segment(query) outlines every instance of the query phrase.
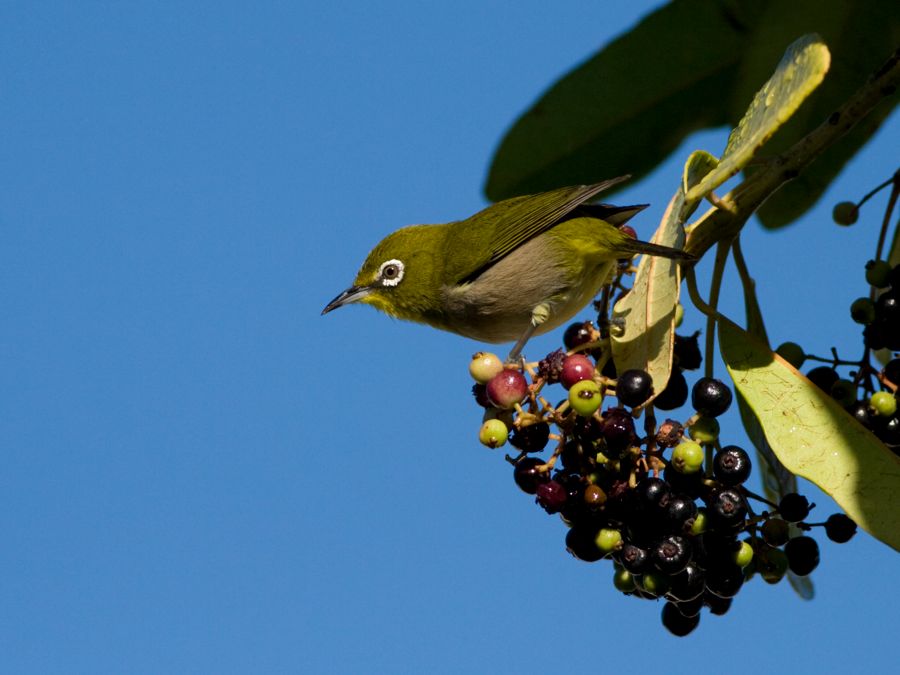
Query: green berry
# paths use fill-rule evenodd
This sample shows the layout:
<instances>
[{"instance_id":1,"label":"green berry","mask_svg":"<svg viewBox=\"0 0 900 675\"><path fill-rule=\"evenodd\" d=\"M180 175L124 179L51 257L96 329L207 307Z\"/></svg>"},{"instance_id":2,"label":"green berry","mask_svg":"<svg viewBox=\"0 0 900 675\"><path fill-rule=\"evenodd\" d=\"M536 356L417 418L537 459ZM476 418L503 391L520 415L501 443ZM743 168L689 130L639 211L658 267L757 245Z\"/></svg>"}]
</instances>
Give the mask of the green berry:
<instances>
[{"instance_id":1,"label":"green berry","mask_svg":"<svg viewBox=\"0 0 900 675\"><path fill-rule=\"evenodd\" d=\"M671 461L675 470L683 474L691 474L696 473L701 469L705 454L702 447L698 443L691 441L685 441L676 446L673 451Z\"/></svg>"},{"instance_id":2,"label":"green berry","mask_svg":"<svg viewBox=\"0 0 900 675\"><path fill-rule=\"evenodd\" d=\"M874 302L869 297L860 297L851 304L850 313L852 320L857 323L864 325L872 324L875 320L876 316L876 310Z\"/></svg>"},{"instance_id":3,"label":"green berry","mask_svg":"<svg viewBox=\"0 0 900 675\"><path fill-rule=\"evenodd\" d=\"M670 585L666 576L660 573L652 572L642 574L641 583L642 588L648 593L654 596L660 597L667 592Z\"/></svg>"},{"instance_id":4,"label":"green berry","mask_svg":"<svg viewBox=\"0 0 900 675\"><path fill-rule=\"evenodd\" d=\"M605 554L609 553L622 546L622 537L621 533L618 529L608 528L601 528L594 540L597 548Z\"/></svg>"},{"instance_id":5,"label":"green berry","mask_svg":"<svg viewBox=\"0 0 900 675\"><path fill-rule=\"evenodd\" d=\"M886 288L890 285L890 278L892 269L890 264L886 261L882 260L870 260L866 263L865 270L866 268L865 277L867 282L874 287L879 289Z\"/></svg>"},{"instance_id":6,"label":"green berry","mask_svg":"<svg viewBox=\"0 0 900 675\"><path fill-rule=\"evenodd\" d=\"M481 427L479 434L479 439L481 443L490 448L497 448L505 444L509 434L508 426L499 419L494 418L486 420Z\"/></svg>"},{"instance_id":7,"label":"green berry","mask_svg":"<svg viewBox=\"0 0 900 675\"><path fill-rule=\"evenodd\" d=\"M614 574L613 581L615 588L620 591L627 593L633 591L636 585L634 577L631 573L624 569L617 569Z\"/></svg>"},{"instance_id":8,"label":"green berry","mask_svg":"<svg viewBox=\"0 0 900 675\"><path fill-rule=\"evenodd\" d=\"M750 563L753 558L753 548L747 540L741 542L739 549L733 553L733 561L740 567L745 567Z\"/></svg>"},{"instance_id":9,"label":"green berry","mask_svg":"<svg viewBox=\"0 0 900 675\"><path fill-rule=\"evenodd\" d=\"M718 422L715 418L700 416L688 429L689 437L699 443L708 444L713 443L719 438L720 426Z\"/></svg>"},{"instance_id":10,"label":"green berry","mask_svg":"<svg viewBox=\"0 0 900 675\"><path fill-rule=\"evenodd\" d=\"M832 217L835 223L840 225L847 226L854 224L858 219L859 211L856 204L848 201L837 203L833 209Z\"/></svg>"},{"instance_id":11,"label":"green berry","mask_svg":"<svg viewBox=\"0 0 900 675\"><path fill-rule=\"evenodd\" d=\"M676 328L680 327L683 321L684 313L684 309L682 303L677 303L675 309L674 325Z\"/></svg>"},{"instance_id":12,"label":"green berry","mask_svg":"<svg viewBox=\"0 0 900 675\"><path fill-rule=\"evenodd\" d=\"M690 534L696 536L704 533L708 527L708 515L705 507L699 507L697 514L690 528Z\"/></svg>"},{"instance_id":13,"label":"green berry","mask_svg":"<svg viewBox=\"0 0 900 675\"><path fill-rule=\"evenodd\" d=\"M487 352L478 352L472 356L469 366L469 373L478 384L485 384L498 374L503 371L503 363L497 355Z\"/></svg>"},{"instance_id":14,"label":"green berry","mask_svg":"<svg viewBox=\"0 0 900 675\"><path fill-rule=\"evenodd\" d=\"M869 404L878 416L888 418L894 415L897 409L897 401L894 395L889 392L882 391L880 392L875 392L871 397Z\"/></svg>"},{"instance_id":15,"label":"green berry","mask_svg":"<svg viewBox=\"0 0 900 675\"><path fill-rule=\"evenodd\" d=\"M788 560L784 551L779 548L766 548L756 560L756 568L762 578L766 583L775 584L779 582L784 576L788 568Z\"/></svg>"},{"instance_id":16,"label":"green berry","mask_svg":"<svg viewBox=\"0 0 900 675\"><path fill-rule=\"evenodd\" d=\"M579 416L588 417L594 414L600 407L602 402L602 398L600 386L594 380L581 380L572 385L570 389L568 398L570 406Z\"/></svg>"},{"instance_id":17,"label":"green berry","mask_svg":"<svg viewBox=\"0 0 900 675\"><path fill-rule=\"evenodd\" d=\"M776 350L777 354L795 368L800 368L805 360L806 356L802 347L797 343L788 341L781 344Z\"/></svg>"}]
</instances>

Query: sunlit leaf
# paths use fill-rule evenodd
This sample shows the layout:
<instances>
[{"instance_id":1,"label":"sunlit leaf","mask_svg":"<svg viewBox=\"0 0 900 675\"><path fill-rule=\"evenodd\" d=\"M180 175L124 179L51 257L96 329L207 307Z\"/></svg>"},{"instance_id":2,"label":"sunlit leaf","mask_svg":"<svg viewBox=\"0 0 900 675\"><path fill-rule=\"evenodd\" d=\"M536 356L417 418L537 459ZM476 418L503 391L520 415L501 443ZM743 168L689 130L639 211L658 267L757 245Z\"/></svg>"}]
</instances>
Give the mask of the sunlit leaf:
<instances>
[{"instance_id":1,"label":"sunlit leaf","mask_svg":"<svg viewBox=\"0 0 900 675\"><path fill-rule=\"evenodd\" d=\"M672 366L674 343L674 317L679 295L680 277L676 262L665 258L644 255L638 265L631 291L613 307L613 320L622 325L622 333L611 335L613 357L619 372L630 369L643 369L652 376L655 394L662 392L668 382ZM715 167L716 159L707 153L700 151L690 155L683 171L683 185L672 199L651 242L677 248L683 248L685 238L683 223L692 207L684 201L685 188L689 188Z\"/></svg>"},{"instance_id":2,"label":"sunlit leaf","mask_svg":"<svg viewBox=\"0 0 900 675\"><path fill-rule=\"evenodd\" d=\"M772 76L757 92L743 117L731 133L725 150L717 168L687 194L688 200L700 199L743 169L766 142L791 116L823 80L830 64L830 53L817 35L805 35L790 45Z\"/></svg>"},{"instance_id":3,"label":"sunlit leaf","mask_svg":"<svg viewBox=\"0 0 900 675\"><path fill-rule=\"evenodd\" d=\"M728 320L719 320L720 350L737 389L757 418L774 453L789 471L814 483L833 498L859 526L895 549L900 550L900 509L897 504L900 491L900 460L871 433L844 411L837 403L755 338Z\"/></svg>"}]
</instances>

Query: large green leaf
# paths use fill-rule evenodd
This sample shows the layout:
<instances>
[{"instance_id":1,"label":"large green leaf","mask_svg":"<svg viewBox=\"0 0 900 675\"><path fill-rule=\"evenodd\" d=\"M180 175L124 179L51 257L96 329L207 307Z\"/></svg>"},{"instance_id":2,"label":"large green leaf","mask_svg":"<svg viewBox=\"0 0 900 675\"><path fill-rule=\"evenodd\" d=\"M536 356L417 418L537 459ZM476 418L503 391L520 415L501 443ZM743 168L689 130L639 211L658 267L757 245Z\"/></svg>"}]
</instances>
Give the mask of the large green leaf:
<instances>
[{"instance_id":1,"label":"large green leaf","mask_svg":"<svg viewBox=\"0 0 900 675\"><path fill-rule=\"evenodd\" d=\"M639 263L631 290L613 307L613 319L623 326L621 333L613 333L611 337L613 357L619 372L631 369L641 369L650 374L654 385L654 397L663 391L670 377L673 357L675 311L679 296L680 276L676 262L666 258L644 255ZM698 150L690 156L684 167L682 185L672 199L651 241L668 247L683 248L685 237L683 225L694 205L685 201L685 192L716 167L717 159L708 153Z\"/></svg>"},{"instance_id":2,"label":"large green leaf","mask_svg":"<svg viewBox=\"0 0 900 675\"><path fill-rule=\"evenodd\" d=\"M864 529L896 550L900 549L900 460L871 433L850 416L832 399L758 340L728 320L722 318L719 322L720 349L736 388L760 423L771 449L788 470L813 482L829 495Z\"/></svg>"},{"instance_id":3,"label":"large green leaf","mask_svg":"<svg viewBox=\"0 0 900 675\"><path fill-rule=\"evenodd\" d=\"M656 11L554 84L514 125L502 141L493 160L485 190L492 201L577 183L592 183L611 175L631 174L638 177L648 172L695 130L728 123L729 99L727 95L737 74L749 28L767 3L759 0L730 0L718 3L705 0L675 0Z\"/></svg>"},{"instance_id":4,"label":"large green leaf","mask_svg":"<svg viewBox=\"0 0 900 675\"><path fill-rule=\"evenodd\" d=\"M900 42L900 11L895 0L793 0L789 3L770 3L762 15L742 61L739 75L733 83L731 117L740 115L758 86L781 56L782 47L800 35L813 32L820 35L832 54L832 67L824 82L803 106L766 146L766 154L777 154L789 148L811 130L822 123L883 64ZM758 213L766 227L779 227L792 222L814 204L849 159L865 144L900 101L900 92L886 99L851 131L829 148L797 178L783 186L767 200Z\"/></svg>"},{"instance_id":5,"label":"large green leaf","mask_svg":"<svg viewBox=\"0 0 900 675\"><path fill-rule=\"evenodd\" d=\"M830 65L829 51L817 35L812 34L801 37L790 45L772 75L756 93L740 121L730 134L725 151L716 170L711 172L687 194L688 199L699 199L709 193L745 167L761 148L793 114L822 81Z\"/></svg>"}]
</instances>

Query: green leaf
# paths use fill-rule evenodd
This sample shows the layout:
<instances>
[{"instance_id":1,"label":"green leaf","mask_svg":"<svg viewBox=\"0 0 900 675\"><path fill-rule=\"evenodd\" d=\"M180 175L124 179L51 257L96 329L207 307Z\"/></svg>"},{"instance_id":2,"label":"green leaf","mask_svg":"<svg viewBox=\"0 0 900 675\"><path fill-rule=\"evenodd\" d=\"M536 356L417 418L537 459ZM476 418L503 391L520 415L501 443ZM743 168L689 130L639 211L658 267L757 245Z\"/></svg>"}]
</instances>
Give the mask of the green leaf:
<instances>
[{"instance_id":1,"label":"green leaf","mask_svg":"<svg viewBox=\"0 0 900 675\"><path fill-rule=\"evenodd\" d=\"M830 65L830 56L827 48L817 35L805 35L790 45L774 73L757 93L743 117L731 133L725 150L717 168L687 194L687 199L694 200L702 198L744 168L762 147L793 114L822 81Z\"/></svg>"},{"instance_id":2,"label":"green leaf","mask_svg":"<svg viewBox=\"0 0 900 675\"><path fill-rule=\"evenodd\" d=\"M831 53L832 64L827 78L803 106L766 146L766 155L778 154L788 149L814 128L825 122L888 58L900 42L900 22L896 3L883 0L793 0L789 3L769 3L760 17L752 40L748 41L740 72L732 84L731 115L734 119L743 111L758 85L768 74L780 57L783 47L800 35L814 32L821 36ZM845 165L872 136L900 101L900 92L887 98L853 129L829 148L797 178L786 184L768 199L759 211L759 216L764 225L771 228L787 225L803 214L816 202Z\"/></svg>"},{"instance_id":3,"label":"green leaf","mask_svg":"<svg viewBox=\"0 0 900 675\"><path fill-rule=\"evenodd\" d=\"M895 549L900 551L900 511L897 507L897 496L900 492L900 460L871 433L844 411L837 403L755 338L728 320L721 317L719 321L720 349L736 388L757 418L774 453L789 471L814 483L833 498L861 528Z\"/></svg>"},{"instance_id":4,"label":"green leaf","mask_svg":"<svg viewBox=\"0 0 900 675\"><path fill-rule=\"evenodd\" d=\"M611 175L631 174L636 177L644 176L695 130L728 124L729 98L722 93L730 90L741 60L749 30L767 3L756 0L730 0L718 3L705 0L675 0L645 17L639 24L560 79L507 132L493 159L485 190L491 201L567 185L596 182Z\"/></svg>"},{"instance_id":5,"label":"green leaf","mask_svg":"<svg viewBox=\"0 0 900 675\"><path fill-rule=\"evenodd\" d=\"M650 374L654 384L655 395L663 391L670 377L673 356L675 308L679 297L680 277L676 262L665 258L644 255L639 263L631 290L613 307L613 319L623 325L622 333L611 335L613 357L618 370L641 369ZM697 151L689 157L683 172L683 185L672 199L651 242L677 248L683 248L685 237L683 222L693 207L684 200L685 191L715 168L717 160L708 153Z\"/></svg>"}]
</instances>

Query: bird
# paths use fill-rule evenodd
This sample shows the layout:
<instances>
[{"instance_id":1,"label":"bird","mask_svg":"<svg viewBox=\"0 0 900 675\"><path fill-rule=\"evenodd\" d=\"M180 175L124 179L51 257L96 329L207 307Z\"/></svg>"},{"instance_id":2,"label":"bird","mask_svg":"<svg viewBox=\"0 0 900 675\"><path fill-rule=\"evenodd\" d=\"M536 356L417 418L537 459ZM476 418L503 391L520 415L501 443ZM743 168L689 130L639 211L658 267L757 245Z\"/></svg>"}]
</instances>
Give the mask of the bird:
<instances>
[{"instance_id":1,"label":"bird","mask_svg":"<svg viewBox=\"0 0 900 675\"><path fill-rule=\"evenodd\" d=\"M630 177L622 176L589 185L576 185L499 201L467 218L449 223L412 225L394 231L379 242L367 256L352 284L324 307L322 315L352 303L368 304L391 316L428 325L486 343L516 342L508 359L515 360L530 337L550 331L571 319L609 282L619 260L643 253L687 262L695 258L681 250L637 240L619 228L647 205L617 206L590 203L598 194Z\"/></svg>"}]
</instances>

